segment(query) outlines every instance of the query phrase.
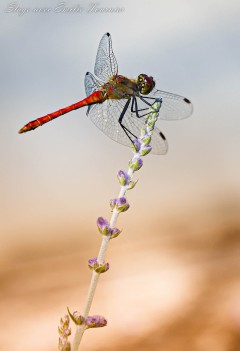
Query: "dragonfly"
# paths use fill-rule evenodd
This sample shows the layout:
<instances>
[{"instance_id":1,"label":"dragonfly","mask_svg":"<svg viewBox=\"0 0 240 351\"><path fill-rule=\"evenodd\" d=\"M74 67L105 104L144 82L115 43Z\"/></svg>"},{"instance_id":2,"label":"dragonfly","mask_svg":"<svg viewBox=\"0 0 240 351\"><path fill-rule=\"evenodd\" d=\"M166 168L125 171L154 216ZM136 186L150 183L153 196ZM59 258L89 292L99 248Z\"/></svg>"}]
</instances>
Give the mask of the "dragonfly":
<instances>
[{"instance_id":1,"label":"dragonfly","mask_svg":"<svg viewBox=\"0 0 240 351\"><path fill-rule=\"evenodd\" d=\"M189 99L182 96L156 89L153 77L146 74L139 74L136 80L118 74L118 65L112 47L112 41L110 33L105 33L100 41L96 57L94 71L94 75L87 71L85 77L85 86L86 98L67 107L58 110L36 119L28 123L18 131L24 133L35 129L71 111L87 106L87 114L95 125L104 133L113 140L119 143L127 146L131 146L134 139L138 137L143 126L144 117L149 113L149 109L157 99L161 99L161 107L159 113L159 120L177 120L189 117L192 114L193 106ZM152 153L160 155L166 154L168 149L168 143L163 133L156 126L152 135L151 147L152 145Z\"/></svg>"}]
</instances>

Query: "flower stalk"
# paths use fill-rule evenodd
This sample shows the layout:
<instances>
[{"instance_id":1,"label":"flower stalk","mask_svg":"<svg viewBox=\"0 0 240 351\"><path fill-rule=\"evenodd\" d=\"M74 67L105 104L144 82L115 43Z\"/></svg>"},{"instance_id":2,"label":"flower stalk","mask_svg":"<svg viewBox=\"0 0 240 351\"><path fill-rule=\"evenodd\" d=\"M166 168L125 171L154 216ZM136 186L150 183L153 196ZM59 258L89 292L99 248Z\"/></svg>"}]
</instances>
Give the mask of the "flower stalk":
<instances>
[{"instance_id":1,"label":"flower stalk","mask_svg":"<svg viewBox=\"0 0 240 351\"><path fill-rule=\"evenodd\" d=\"M76 325L76 332L71 347L71 351L77 351L79 347L82 337L86 329L106 326L107 322L105 318L97 315L93 316L89 316L89 313L100 275L109 269L109 263L105 263L105 258L110 240L117 237L121 232L116 226L117 220L120 213L128 210L130 206L125 196L127 191L135 187L137 181L132 180L134 173L142 167L143 163L142 157L148 154L151 150L151 136L154 129L154 126L158 118L159 110L161 106L161 99L156 99L152 106L149 108L149 112L146 116L144 124L141 130L141 136L133 141L133 150L134 154L128 165L129 167L127 171L120 170L117 175L121 187L117 198L110 200L110 206L112 213L109 223L104 217L99 217L97 221L97 226L99 231L102 236L102 241L99 252L97 257L88 260L89 267L92 271L92 276L82 314L76 311L73 314L68 310L70 317ZM65 344L60 350L65 351L64 347L69 350L69 344L66 338L64 340Z\"/></svg>"}]
</instances>

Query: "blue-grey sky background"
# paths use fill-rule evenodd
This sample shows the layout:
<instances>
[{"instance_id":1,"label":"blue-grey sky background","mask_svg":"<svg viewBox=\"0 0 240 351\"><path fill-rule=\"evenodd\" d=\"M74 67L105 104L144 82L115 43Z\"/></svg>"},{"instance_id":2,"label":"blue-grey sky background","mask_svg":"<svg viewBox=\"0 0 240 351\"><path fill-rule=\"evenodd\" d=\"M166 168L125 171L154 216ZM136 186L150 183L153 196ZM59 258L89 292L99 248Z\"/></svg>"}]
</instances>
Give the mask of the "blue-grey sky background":
<instances>
[{"instance_id":1,"label":"blue-grey sky background","mask_svg":"<svg viewBox=\"0 0 240 351\"><path fill-rule=\"evenodd\" d=\"M112 34L113 47L119 66L119 73L134 78L140 73L147 73L155 78L160 89L181 94L189 98L194 104L194 113L189 119L175 122L163 122L161 127L169 142L169 152L167 156L149 156L141 173L139 186L129 195L134 213L126 220L135 222L142 210L147 214L146 204L153 210L149 215L157 218L167 212L173 213L201 202L238 197L240 169L239 165L240 131L239 103L240 79L240 1L222 1L168 0L156 1L99 1L96 8L122 8L119 13L89 12L91 1L65 1L63 8L70 9L78 5L83 9L80 13L58 12L54 10L62 1L24 1L0 1L0 26L1 126L0 131L1 183L1 232L3 236L2 251L7 255L12 246L41 242L57 236L64 237L64 231L77 232L81 225L95 231L95 218L99 215L108 216L108 199L118 194L118 185L114 177L118 169L125 168L131 155L130 150L110 140L96 128L86 116L85 108L75 111L33 132L21 135L17 133L18 129L31 120L71 104L85 97L84 78L86 71L93 71L98 43L103 34L108 31ZM48 13L36 13L34 8L48 9Z\"/></svg>"}]
</instances>

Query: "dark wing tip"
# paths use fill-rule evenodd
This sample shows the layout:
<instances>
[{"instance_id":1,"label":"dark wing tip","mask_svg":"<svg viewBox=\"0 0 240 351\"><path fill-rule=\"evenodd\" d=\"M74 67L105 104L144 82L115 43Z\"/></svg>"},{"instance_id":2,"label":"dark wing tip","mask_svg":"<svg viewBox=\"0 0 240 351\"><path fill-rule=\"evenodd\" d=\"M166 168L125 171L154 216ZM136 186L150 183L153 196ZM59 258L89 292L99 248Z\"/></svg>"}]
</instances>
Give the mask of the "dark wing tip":
<instances>
[{"instance_id":1,"label":"dark wing tip","mask_svg":"<svg viewBox=\"0 0 240 351\"><path fill-rule=\"evenodd\" d=\"M191 101L189 99L185 98L183 99L186 103L191 104Z\"/></svg>"},{"instance_id":2,"label":"dark wing tip","mask_svg":"<svg viewBox=\"0 0 240 351\"><path fill-rule=\"evenodd\" d=\"M159 135L163 138L161 139L166 140L166 138L162 132L159 132Z\"/></svg>"}]
</instances>

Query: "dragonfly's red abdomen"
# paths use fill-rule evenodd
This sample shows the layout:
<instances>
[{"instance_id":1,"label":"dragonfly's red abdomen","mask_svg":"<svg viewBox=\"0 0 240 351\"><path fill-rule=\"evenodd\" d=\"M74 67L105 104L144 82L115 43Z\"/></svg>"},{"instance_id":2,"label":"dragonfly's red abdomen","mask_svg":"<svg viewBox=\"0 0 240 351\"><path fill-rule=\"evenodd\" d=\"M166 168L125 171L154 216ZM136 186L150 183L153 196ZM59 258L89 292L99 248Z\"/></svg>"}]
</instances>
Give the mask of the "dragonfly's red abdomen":
<instances>
[{"instance_id":1,"label":"dragonfly's red abdomen","mask_svg":"<svg viewBox=\"0 0 240 351\"><path fill-rule=\"evenodd\" d=\"M21 133L27 132L33 130L42 125L56 118L73 110L81 108L81 107L103 102L106 98L105 94L101 91L100 90L93 93L89 96L82 100L76 103L49 114L32 121L27 124L22 128L18 132Z\"/></svg>"}]
</instances>

